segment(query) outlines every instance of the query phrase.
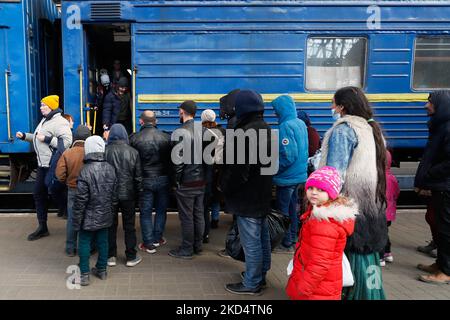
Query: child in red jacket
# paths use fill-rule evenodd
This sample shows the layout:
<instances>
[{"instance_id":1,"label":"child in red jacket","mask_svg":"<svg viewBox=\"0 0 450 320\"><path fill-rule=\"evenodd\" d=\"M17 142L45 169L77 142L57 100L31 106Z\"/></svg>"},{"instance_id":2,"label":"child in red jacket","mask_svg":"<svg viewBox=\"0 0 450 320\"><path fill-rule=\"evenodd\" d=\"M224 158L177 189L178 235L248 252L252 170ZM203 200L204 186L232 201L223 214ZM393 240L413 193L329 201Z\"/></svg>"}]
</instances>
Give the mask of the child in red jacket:
<instances>
[{"instance_id":1,"label":"child in red jacket","mask_svg":"<svg viewBox=\"0 0 450 320\"><path fill-rule=\"evenodd\" d=\"M301 218L303 223L293 260L293 269L286 288L287 295L293 300L340 300L341 296L343 276L342 265L343 254L347 239L353 232L357 208L352 200L338 196L341 189L341 180L338 172L335 168L326 166L312 173L308 179L305 186L307 198L309 202L308 208Z\"/></svg>"}]
</instances>

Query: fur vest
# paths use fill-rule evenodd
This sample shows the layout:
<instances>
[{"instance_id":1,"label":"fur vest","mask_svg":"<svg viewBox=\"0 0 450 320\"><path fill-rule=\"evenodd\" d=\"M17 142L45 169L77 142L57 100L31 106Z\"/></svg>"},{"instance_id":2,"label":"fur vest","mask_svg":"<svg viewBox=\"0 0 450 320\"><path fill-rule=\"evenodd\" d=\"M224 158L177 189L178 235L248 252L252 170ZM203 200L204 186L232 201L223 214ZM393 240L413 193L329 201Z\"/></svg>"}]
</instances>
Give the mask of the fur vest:
<instances>
[{"instance_id":1,"label":"fur vest","mask_svg":"<svg viewBox=\"0 0 450 320\"><path fill-rule=\"evenodd\" d=\"M355 200L359 208L359 214L356 219L355 230L352 236L348 239L347 246L347 251L363 254L381 252L384 248L387 241L387 230L385 210L385 206L376 200L376 187L378 183L376 161L376 147L373 135L372 127L368 124L366 120L360 117L347 115L336 121L331 129L328 130L323 139L322 152L320 167L327 165L328 149L328 143L334 128L342 123L346 123L355 132L358 142L354 150L347 169L345 173L345 181L342 190L342 194Z\"/></svg>"}]
</instances>

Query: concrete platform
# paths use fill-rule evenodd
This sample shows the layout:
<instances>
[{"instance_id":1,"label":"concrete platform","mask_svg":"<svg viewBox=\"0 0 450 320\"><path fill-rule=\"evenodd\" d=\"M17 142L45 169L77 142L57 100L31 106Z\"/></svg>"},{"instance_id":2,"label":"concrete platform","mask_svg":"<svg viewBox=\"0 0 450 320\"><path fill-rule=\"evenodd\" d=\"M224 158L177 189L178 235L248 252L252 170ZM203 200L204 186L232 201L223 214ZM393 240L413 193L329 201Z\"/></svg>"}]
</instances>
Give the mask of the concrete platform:
<instances>
[{"instance_id":1,"label":"concrete platform","mask_svg":"<svg viewBox=\"0 0 450 320\"><path fill-rule=\"evenodd\" d=\"M109 275L107 281L91 278L91 286L70 290L66 287L66 267L78 264L78 258L69 258L64 255L65 221L52 214L49 219L50 236L31 243L26 240L27 234L34 230L36 221L34 215L0 215L0 299L170 299L196 300L213 299L223 300L236 299L288 299L283 291L287 281L286 266L291 257L287 255L272 254L272 268L268 275L268 287L261 297L237 296L229 293L223 288L226 283L240 281L240 272L244 270L244 265L229 258L221 258L215 253L223 248L226 231L231 222L231 216L221 215L220 228L211 232L211 243L205 245L203 254L189 261L174 259L167 254L170 249L176 247L180 241L180 228L177 214L169 214L165 237L169 242L154 254L140 253L144 258L142 263L133 268L127 268L124 264L123 231L118 232L119 257L117 266L109 269ZM418 263L433 263L432 259L415 251L415 247L424 243L430 239L430 233L424 220L424 211L420 210L412 211L399 211L398 219L390 229L391 240L393 244L394 263L383 268L384 285L388 299L450 299L450 285L441 286L422 283L416 280L420 272L414 267ZM138 222L138 239L141 239Z\"/></svg>"}]
</instances>

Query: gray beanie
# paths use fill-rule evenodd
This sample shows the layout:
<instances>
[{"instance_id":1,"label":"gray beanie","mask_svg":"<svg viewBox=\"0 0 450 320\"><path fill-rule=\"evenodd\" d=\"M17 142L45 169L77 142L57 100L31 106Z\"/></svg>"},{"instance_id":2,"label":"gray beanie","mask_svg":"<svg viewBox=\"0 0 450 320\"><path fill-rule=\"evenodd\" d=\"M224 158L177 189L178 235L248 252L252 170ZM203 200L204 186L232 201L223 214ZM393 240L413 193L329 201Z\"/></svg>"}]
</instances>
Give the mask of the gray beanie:
<instances>
[{"instance_id":1,"label":"gray beanie","mask_svg":"<svg viewBox=\"0 0 450 320\"><path fill-rule=\"evenodd\" d=\"M85 142L84 151L86 156L90 153L96 153L100 152L101 153L105 152L105 143L103 139L99 136L95 135L95 136L88 137Z\"/></svg>"},{"instance_id":2,"label":"gray beanie","mask_svg":"<svg viewBox=\"0 0 450 320\"><path fill-rule=\"evenodd\" d=\"M207 109L203 111L201 115L201 121L204 122L214 122L216 118L216 115L214 111L210 109Z\"/></svg>"}]
</instances>

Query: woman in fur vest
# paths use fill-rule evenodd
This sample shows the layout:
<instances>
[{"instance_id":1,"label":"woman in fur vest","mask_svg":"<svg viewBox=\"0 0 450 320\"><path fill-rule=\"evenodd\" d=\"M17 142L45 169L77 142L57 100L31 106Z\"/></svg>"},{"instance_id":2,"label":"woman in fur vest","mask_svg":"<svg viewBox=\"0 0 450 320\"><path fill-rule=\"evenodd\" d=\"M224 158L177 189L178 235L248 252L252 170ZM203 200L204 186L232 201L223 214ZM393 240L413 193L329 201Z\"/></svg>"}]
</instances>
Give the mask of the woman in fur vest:
<instances>
[{"instance_id":1,"label":"woman in fur vest","mask_svg":"<svg viewBox=\"0 0 450 320\"><path fill-rule=\"evenodd\" d=\"M356 219L354 234L347 240L346 253L349 259L355 279L355 286L343 290L344 298L351 300L372 300L385 299L382 281L379 254L384 248L387 242L387 225L385 212L386 204L386 178L385 174L386 152L385 144L381 129L377 122L373 118L373 113L366 97L360 88L352 87L345 87L340 89L333 95L332 112L335 122L325 135L323 140L320 166L334 166L339 172L343 181L342 194L355 200L360 212Z\"/></svg>"},{"instance_id":2,"label":"woman in fur vest","mask_svg":"<svg viewBox=\"0 0 450 320\"><path fill-rule=\"evenodd\" d=\"M308 208L301 218L302 222L302 227L297 244L293 260L293 270L286 288L287 295L294 300L340 300L342 291L343 279L342 260L347 237L353 233L357 208L352 200L338 196L341 189L341 180L336 169L332 167L323 167L311 174L305 185Z\"/></svg>"}]
</instances>

